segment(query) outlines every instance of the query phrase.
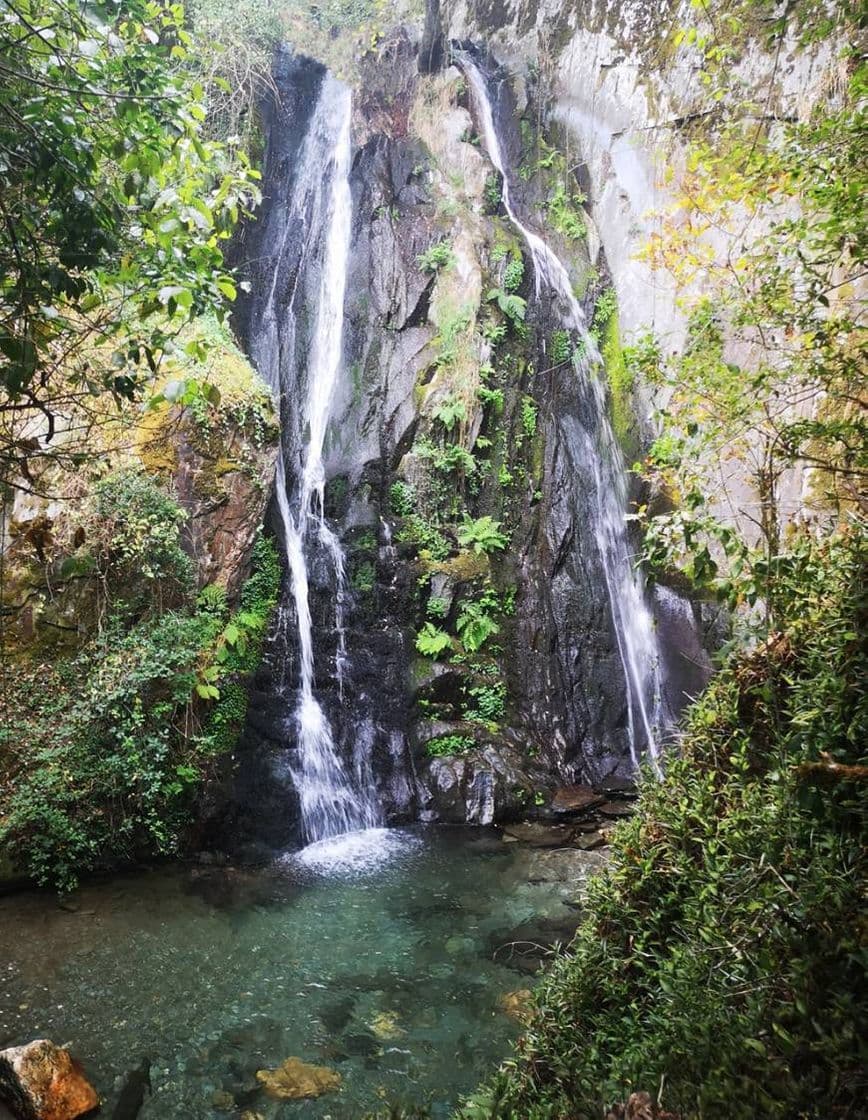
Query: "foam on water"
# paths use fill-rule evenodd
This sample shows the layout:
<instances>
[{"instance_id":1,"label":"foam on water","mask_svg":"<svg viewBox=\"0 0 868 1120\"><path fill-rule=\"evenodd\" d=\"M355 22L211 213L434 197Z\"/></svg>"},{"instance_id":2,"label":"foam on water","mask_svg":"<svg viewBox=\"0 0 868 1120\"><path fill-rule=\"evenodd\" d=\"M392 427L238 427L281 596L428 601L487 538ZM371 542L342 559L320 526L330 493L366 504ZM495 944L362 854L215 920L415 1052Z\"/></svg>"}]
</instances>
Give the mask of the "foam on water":
<instances>
[{"instance_id":1,"label":"foam on water","mask_svg":"<svg viewBox=\"0 0 868 1120\"><path fill-rule=\"evenodd\" d=\"M418 834L403 830L380 828L353 831L312 843L300 851L284 856L284 862L309 869L328 876L346 877L364 875L380 869L384 864L418 850L422 842Z\"/></svg>"}]
</instances>

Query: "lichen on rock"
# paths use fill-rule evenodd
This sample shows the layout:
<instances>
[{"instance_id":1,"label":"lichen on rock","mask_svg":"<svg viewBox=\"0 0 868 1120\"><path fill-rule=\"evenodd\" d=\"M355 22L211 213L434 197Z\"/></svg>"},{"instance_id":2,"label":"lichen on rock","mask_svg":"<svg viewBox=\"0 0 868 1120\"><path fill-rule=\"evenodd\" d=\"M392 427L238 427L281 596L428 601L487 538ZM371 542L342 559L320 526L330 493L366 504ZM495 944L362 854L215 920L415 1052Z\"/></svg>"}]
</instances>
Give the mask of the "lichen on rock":
<instances>
[{"instance_id":1,"label":"lichen on rock","mask_svg":"<svg viewBox=\"0 0 868 1120\"><path fill-rule=\"evenodd\" d=\"M25 1045L0 1051L0 1100L4 1100L22 1120L74 1120L91 1112L99 1106L98 1095L68 1051L44 1038Z\"/></svg>"}]
</instances>

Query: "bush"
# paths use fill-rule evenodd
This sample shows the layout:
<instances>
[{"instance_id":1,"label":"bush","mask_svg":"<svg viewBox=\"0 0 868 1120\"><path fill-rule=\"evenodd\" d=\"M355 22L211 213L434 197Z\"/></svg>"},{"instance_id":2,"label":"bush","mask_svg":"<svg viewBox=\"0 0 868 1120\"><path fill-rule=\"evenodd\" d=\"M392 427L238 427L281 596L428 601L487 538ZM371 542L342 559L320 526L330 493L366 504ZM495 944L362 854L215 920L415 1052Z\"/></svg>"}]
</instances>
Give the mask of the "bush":
<instances>
[{"instance_id":1,"label":"bush","mask_svg":"<svg viewBox=\"0 0 868 1120\"><path fill-rule=\"evenodd\" d=\"M177 590L188 590L192 584L193 572L191 562L181 547L180 529L186 519L185 514L152 476L137 467L118 470L94 485L89 517L92 523L92 546L97 552L97 568L109 589L130 598L132 586L145 586L152 596L158 583L164 592L171 587Z\"/></svg>"},{"instance_id":2,"label":"bush","mask_svg":"<svg viewBox=\"0 0 868 1120\"><path fill-rule=\"evenodd\" d=\"M868 723L865 688L864 580L867 545L855 532L845 532L824 543L807 540L779 587L786 625L751 652L734 658L691 710L680 756L671 761L664 781L645 783L636 817L617 831L610 870L591 885L586 917L569 952L557 960L538 992L535 1015L514 1057L501 1071L492 1092L503 1097L494 1114L504 1118L594 1117L635 1090L662 1091L660 1104L688 1120L720 1114L735 1119L864 1116L865 1080L861 1039L868 1009L860 928L865 883L863 799Z\"/></svg>"},{"instance_id":3,"label":"bush","mask_svg":"<svg viewBox=\"0 0 868 1120\"><path fill-rule=\"evenodd\" d=\"M177 839L184 795L201 774L195 744L190 735L178 735L175 730L193 695L201 649L216 637L221 621L212 614L188 617L171 611L141 623L126 633L117 620L58 671L51 683L35 700L29 689L13 701L11 729L27 750L22 769L3 792L0 842L14 849L17 857L35 881L70 890L81 871L130 857L141 851L172 851Z\"/></svg>"},{"instance_id":4,"label":"bush","mask_svg":"<svg viewBox=\"0 0 868 1120\"><path fill-rule=\"evenodd\" d=\"M256 667L282 573L273 541L260 539L253 548L253 571L243 588L238 611L230 615L222 588L205 587L193 604L159 614L150 612L131 626L127 609L111 617L103 631L76 654L50 668L44 665L22 668L4 693L4 716L0 750L13 761L0 790L0 844L15 851L16 859L36 881L71 890L81 873L140 855L175 851L182 837L196 785L208 774L213 757L233 747L246 714L247 698L239 679Z\"/></svg>"},{"instance_id":5,"label":"bush","mask_svg":"<svg viewBox=\"0 0 868 1120\"><path fill-rule=\"evenodd\" d=\"M417 262L421 270L427 272L436 272L443 268L447 268L453 265L455 261L455 256L448 242L442 241L430 247L417 257Z\"/></svg>"},{"instance_id":6,"label":"bush","mask_svg":"<svg viewBox=\"0 0 868 1120\"><path fill-rule=\"evenodd\" d=\"M436 757L447 757L466 753L476 745L475 741L471 736L455 734L448 734L433 738L427 742L426 747L428 755Z\"/></svg>"}]
</instances>

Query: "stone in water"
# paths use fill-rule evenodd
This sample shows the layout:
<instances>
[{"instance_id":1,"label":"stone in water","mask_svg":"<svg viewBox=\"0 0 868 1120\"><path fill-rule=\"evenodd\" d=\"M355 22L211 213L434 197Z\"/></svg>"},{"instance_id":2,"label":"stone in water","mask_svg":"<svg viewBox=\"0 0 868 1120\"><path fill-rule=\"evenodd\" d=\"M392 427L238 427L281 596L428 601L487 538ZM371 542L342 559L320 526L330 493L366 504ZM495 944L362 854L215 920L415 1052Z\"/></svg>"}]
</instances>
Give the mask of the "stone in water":
<instances>
[{"instance_id":1,"label":"stone in water","mask_svg":"<svg viewBox=\"0 0 868 1120\"><path fill-rule=\"evenodd\" d=\"M268 1094L279 1099L292 1100L317 1097L340 1087L341 1075L329 1068L305 1063L297 1057L290 1057L274 1070L259 1070L256 1075Z\"/></svg>"}]
</instances>

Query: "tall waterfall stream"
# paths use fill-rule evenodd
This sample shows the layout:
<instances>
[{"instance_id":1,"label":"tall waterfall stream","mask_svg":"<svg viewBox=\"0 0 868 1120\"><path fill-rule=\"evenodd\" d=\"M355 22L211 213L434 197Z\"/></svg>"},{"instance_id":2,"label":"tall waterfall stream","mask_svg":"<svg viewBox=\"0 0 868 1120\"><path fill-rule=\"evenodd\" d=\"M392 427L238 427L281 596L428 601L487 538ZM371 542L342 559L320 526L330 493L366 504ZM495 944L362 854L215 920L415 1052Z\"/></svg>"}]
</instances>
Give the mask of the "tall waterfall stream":
<instances>
[{"instance_id":1,"label":"tall waterfall stream","mask_svg":"<svg viewBox=\"0 0 868 1120\"><path fill-rule=\"evenodd\" d=\"M313 843L382 825L367 759L358 756L351 774L339 755L327 717L315 694L315 648L309 596L308 553L313 546L325 550L333 569L337 653L334 670L340 684L346 656L343 622L346 582L344 558L340 540L327 523L324 510L325 473L323 459L332 400L342 368L344 302L351 230L350 159L351 90L327 75L299 159L283 231L290 230L294 218L306 223L309 231L305 253L318 246L318 287L309 347L295 359L306 366L307 395L300 419L300 433L307 434L300 483L291 494L284 453L279 456L275 491L283 532L284 551L290 572L300 656L300 674L294 716L298 744L290 769L300 801L302 830L307 841ZM256 339L255 360L279 398L295 388L281 379L280 343L297 346L296 316L300 313L296 292L282 316L277 313L277 286L282 254L289 250L285 235L275 263L274 278Z\"/></svg>"},{"instance_id":2,"label":"tall waterfall stream","mask_svg":"<svg viewBox=\"0 0 868 1120\"><path fill-rule=\"evenodd\" d=\"M593 531L601 559L627 693L628 733L633 765L638 766L644 750L655 769L659 770L659 740L666 722L660 675L660 656L651 615L644 601L643 582L630 553L626 529L627 491L625 463L608 418L604 387L600 375L602 360L596 343L588 329L581 306L575 296L567 269L545 242L522 222L511 203L510 180L495 122L488 83L469 53L462 51L456 57L470 85L485 149L502 182L502 201L508 217L525 242L532 258L537 298L544 284L557 296L562 323L582 342L573 359L577 374L591 390L596 431L586 431L583 459L593 480L595 494Z\"/></svg>"}]
</instances>

